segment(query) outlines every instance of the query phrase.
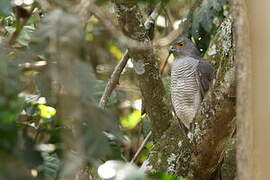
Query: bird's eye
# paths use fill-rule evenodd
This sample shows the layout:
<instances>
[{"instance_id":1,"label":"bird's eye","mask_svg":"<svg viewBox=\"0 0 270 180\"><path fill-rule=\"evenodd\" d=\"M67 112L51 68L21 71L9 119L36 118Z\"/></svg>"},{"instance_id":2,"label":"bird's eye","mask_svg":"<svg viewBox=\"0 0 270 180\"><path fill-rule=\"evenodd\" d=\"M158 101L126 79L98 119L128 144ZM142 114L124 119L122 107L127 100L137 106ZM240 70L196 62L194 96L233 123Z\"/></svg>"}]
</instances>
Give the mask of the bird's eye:
<instances>
[{"instance_id":1,"label":"bird's eye","mask_svg":"<svg viewBox=\"0 0 270 180\"><path fill-rule=\"evenodd\" d=\"M176 47L179 48L183 48L184 47L184 43L182 42L180 42L176 44Z\"/></svg>"}]
</instances>

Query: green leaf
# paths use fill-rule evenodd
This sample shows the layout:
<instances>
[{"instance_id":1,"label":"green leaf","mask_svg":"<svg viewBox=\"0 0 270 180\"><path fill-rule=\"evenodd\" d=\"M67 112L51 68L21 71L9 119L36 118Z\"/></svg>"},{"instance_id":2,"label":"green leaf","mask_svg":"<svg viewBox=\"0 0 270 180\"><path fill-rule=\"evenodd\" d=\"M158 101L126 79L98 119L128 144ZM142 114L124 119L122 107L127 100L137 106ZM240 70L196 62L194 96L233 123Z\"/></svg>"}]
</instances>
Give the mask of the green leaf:
<instances>
[{"instance_id":1,"label":"green leaf","mask_svg":"<svg viewBox=\"0 0 270 180\"><path fill-rule=\"evenodd\" d=\"M40 115L41 117L49 119L53 117L56 113L56 109L52 107L46 105L40 104L39 103L38 107L40 111Z\"/></svg>"},{"instance_id":2,"label":"green leaf","mask_svg":"<svg viewBox=\"0 0 270 180\"><path fill-rule=\"evenodd\" d=\"M140 121L143 117L141 115L141 111L139 110L134 110L132 113L124 117L121 117L120 119L122 127L129 129L131 129L135 127Z\"/></svg>"},{"instance_id":3,"label":"green leaf","mask_svg":"<svg viewBox=\"0 0 270 180\"><path fill-rule=\"evenodd\" d=\"M115 45L113 44L109 44L108 46L109 50L113 57L117 59L118 60L120 60L122 58L123 54L121 50Z\"/></svg>"}]
</instances>

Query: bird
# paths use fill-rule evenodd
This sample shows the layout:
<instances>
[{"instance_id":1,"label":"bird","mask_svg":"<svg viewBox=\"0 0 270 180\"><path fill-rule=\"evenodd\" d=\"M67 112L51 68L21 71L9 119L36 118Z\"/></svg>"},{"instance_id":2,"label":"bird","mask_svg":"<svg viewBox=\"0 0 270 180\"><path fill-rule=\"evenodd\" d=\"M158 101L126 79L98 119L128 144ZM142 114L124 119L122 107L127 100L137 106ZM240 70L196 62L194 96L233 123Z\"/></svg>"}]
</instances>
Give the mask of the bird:
<instances>
[{"instance_id":1,"label":"bird","mask_svg":"<svg viewBox=\"0 0 270 180\"><path fill-rule=\"evenodd\" d=\"M192 41L186 37L181 36L171 43L169 50L169 54L173 54L174 60L172 64L171 73L171 99L173 108L175 113L177 117L184 126L185 130L191 129L189 128L203 99L211 84L214 77L215 72L215 68L209 63L201 57L200 52Z\"/></svg>"}]
</instances>

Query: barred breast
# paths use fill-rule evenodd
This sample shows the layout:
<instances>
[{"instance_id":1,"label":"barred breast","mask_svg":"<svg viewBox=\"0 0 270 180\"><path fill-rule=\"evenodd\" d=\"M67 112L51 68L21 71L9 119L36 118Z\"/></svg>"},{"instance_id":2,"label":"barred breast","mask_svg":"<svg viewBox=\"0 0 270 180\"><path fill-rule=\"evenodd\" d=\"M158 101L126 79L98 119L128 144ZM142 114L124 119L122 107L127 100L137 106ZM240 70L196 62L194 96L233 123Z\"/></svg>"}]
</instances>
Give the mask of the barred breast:
<instances>
[{"instance_id":1,"label":"barred breast","mask_svg":"<svg viewBox=\"0 0 270 180\"><path fill-rule=\"evenodd\" d=\"M201 101L200 87L199 83L199 79L197 71L197 66L198 68L199 61L191 57L186 57L182 58L178 58L173 62L171 76L171 95L173 107L177 116L183 123L188 129L196 113Z\"/></svg>"}]
</instances>

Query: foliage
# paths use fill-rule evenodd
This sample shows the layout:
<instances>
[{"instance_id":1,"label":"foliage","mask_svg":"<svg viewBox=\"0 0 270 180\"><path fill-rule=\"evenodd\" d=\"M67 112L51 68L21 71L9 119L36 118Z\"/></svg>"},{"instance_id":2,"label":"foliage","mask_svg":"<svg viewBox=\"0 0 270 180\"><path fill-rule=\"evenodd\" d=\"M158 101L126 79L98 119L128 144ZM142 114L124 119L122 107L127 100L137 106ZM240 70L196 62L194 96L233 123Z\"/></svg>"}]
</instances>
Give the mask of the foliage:
<instances>
[{"instance_id":1,"label":"foliage","mask_svg":"<svg viewBox=\"0 0 270 180\"><path fill-rule=\"evenodd\" d=\"M130 129L134 128L139 122L140 121L142 117L141 115L141 111L140 110L136 110L134 111L130 114L126 116L125 116L120 119L122 127Z\"/></svg>"},{"instance_id":2,"label":"foliage","mask_svg":"<svg viewBox=\"0 0 270 180\"><path fill-rule=\"evenodd\" d=\"M217 29L225 16L229 13L227 8L229 0L213 0L211 1L207 0L203 0L201 7L197 9L194 13L192 18L193 18L192 24L190 30L190 34L194 37L195 41L200 49L204 52L205 52L209 44L211 39L211 35L214 34Z\"/></svg>"},{"instance_id":3,"label":"foliage","mask_svg":"<svg viewBox=\"0 0 270 180\"><path fill-rule=\"evenodd\" d=\"M33 23L28 26L23 26L14 48L9 52L1 54L0 75L1 73L1 84L0 91L1 109L7 109L0 112L1 120L1 134L8 137L1 144L0 154L5 157L5 153L14 152L10 158L14 158L19 159L11 163L15 165L19 160L27 168L34 169L32 175L47 179L54 179L60 175L63 167L69 167L69 163L65 164L63 159L73 150L80 152L82 157L88 157L83 159L75 157L76 160L85 163L102 158L111 153L109 140L103 131L109 131L116 139L121 137L115 118L111 113L98 108L96 104L102 93L106 83L96 80L90 65L86 60L84 37L83 31L76 17L72 14L60 9L56 9L46 15L37 30ZM34 69L19 71L26 67L25 60L29 64L43 64L41 72ZM7 35L14 34L17 28L16 24L7 24ZM8 169L1 165L1 174L3 177L12 177ZM35 150L37 146L48 146L51 145L55 147L48 153L46 149L41 149ZM111 99L110 105L115 103L115 92ZM22 83L30 87L23 90ZM28 177L30 170L21 177ZM14 55L18 60L10 58L10 54ZM61 132L65 133L65 137L61 140ZM72 170L76 172L79 166ZM59 147L55 144L64 144ZM22 100L17 96L21 94ZM17 128L15 122L19 123ZM12 150L17 146L16 151ZM42 98L44 102L40 102ZM32 55L27 57L28 54Z\"/></svg>"}]
</instances>

